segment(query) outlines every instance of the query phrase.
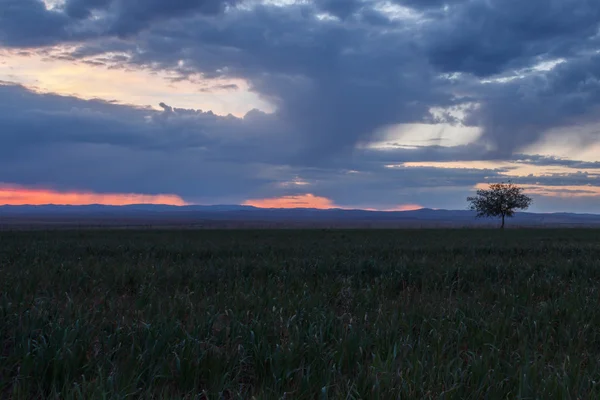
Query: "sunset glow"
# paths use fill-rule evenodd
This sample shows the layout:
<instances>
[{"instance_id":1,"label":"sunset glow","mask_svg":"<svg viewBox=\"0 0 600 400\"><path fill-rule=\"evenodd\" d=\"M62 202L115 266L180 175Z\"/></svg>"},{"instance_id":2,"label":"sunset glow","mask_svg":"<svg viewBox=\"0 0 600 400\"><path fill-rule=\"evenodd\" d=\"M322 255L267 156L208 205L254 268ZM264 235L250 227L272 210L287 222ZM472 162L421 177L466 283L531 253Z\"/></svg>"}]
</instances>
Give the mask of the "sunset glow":
<instances>
[{"instance_id":1,"label":"sunset glow","mask_svg":"<svg viewBox=\"0 0 600 400\"><path fill-rule=\"evenodd\" d=\"M418 210L423 208L423 207L417 204L402 204L404 205L399 205L390 209L386 209L385 211L413 211Z\"/></svg>"},{"instance_id":2,"label":"sunset glow","mask_svg":"<svg viewBox=\"0 0 600 400\"><path fill-rule=\"evenodd\" d=\"M58 59L62 51L55 49L51 57L33 52L28 52L24 55L16 51L0 50L0 57L3 61L0 65L0 81L5 80L22 84L34 88L41 93L51 93L88 99L99 98L109 100L117 99L119 103L149 106L160 110L159 102L173 103L182 108L211 110L220 116L230 114L241 117L253 108L259 108L271 112L271 107L250 91L246 82L240 79L205 79L200 75L182 80L177 79L177 75L169 71L155 72L144 70L134 70L121 68L116 65L98 63L95 59L82 60L78 62L70 62Z\"/></svg>"},{"instance_id":3,"label":"sunset glow","mask_svg":"<svg viewBox=\"0 0 600 400\"><path fill-rule=\"evenodd\" d=\"M49 189L26 188L15 186L0 186L0 205L45 205L49 204L62 205L88 205L92 204L111 205L152 204L159 204L179 206L186 205L185 201L179 196L166 194L153 195L126 193L105 193L79 192L61 192Z\"/></svg>"},{"instance_id":4,"label":"sunset glow","mask_svg":"<svg viewBox=\"0 0 600 400\"><path fill-rule=\"evenodd\" d=\"M256 199L250 199L243 204L260 208L302 208L325 209L330 209L334 208L343 209L354 209L359 208L368 211L412 211L422 209L423 207L417 204L401 204L396 206L379 209L366 207L356 207L342 206L335 204L332 200L325 197L316 196L312 194L305 194L301 195L276 197L274 198Z\"/></svg>"},{"instance_id":5,"label":"sunset glow","mask_svg":"<svg viewBox=\"0 0 600 400\"><path fill-rule=\"evenodd\" d=\"M243 204L260 208L304 208L325 209L336 208L335 204L328 198L316 196L312 194L303 194L305 195L290 196L286 196L274 198L256 199L250 199Z\"/></svg>"},{"instance_id":6,"label":"sunset glow","mask_svg":"<svg viewBox=\"0 0 600 400\"><path fill-rule=\"evenodd\" d=\"M392 212L413 211L423 209L424 207L420 205L416 204L401 204L403 205L399 205L391 207L376 208L364 207L357 207L360 209L367 211L381 211Z\"/></svg>"}]
</instances>

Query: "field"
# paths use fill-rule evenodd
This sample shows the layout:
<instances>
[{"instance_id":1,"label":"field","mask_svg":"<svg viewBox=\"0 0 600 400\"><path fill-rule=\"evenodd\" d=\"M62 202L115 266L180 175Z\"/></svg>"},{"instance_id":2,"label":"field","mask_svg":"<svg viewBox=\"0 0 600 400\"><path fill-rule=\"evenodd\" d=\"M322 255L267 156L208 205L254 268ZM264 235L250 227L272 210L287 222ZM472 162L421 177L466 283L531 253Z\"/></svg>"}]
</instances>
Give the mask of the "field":
<instances>
[{"instance_id":1,"label":"field","mask_svg":"<svg viewBox=\"0 0 600 400\"><path fill-rule=\"evenodd\" d=\"M587 399L600 398L600 230L541 230L245 230L159 230L0 232L0 398L21 399L44 398L67 399L117 398L280 399L432 398L457 399Z\"/></svg>"}]
</instances>

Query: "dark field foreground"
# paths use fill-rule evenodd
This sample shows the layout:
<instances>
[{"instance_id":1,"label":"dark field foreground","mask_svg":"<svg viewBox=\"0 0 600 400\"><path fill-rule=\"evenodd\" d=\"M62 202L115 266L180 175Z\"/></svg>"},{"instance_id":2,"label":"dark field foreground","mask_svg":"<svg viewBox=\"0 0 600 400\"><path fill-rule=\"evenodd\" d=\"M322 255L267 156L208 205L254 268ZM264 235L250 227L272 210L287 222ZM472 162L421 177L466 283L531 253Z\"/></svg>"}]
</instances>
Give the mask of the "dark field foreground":
<instances>
[{"instance_id":1,"label":"dark field foreground","mask_svg":"<svg viewBox=\"0 0 600 400\"><path fill-rule=\"evenodd\" d=\"M0 233L0 398L30 399L34 398L79 399L112 398L285 399L422 398L469 399L537 398L542 399L600 399L600 230L513 230L307 231L264 231L151 231L35 232Z\"/></svg>"}]
</instances>

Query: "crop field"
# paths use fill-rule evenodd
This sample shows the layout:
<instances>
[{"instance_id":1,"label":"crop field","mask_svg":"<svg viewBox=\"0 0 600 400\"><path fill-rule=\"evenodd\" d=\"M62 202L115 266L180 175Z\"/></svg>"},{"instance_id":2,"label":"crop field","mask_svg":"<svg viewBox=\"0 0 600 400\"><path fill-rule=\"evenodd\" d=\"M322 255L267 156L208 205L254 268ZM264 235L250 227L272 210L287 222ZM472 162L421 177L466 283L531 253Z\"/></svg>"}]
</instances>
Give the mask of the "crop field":
<instances>
[{"instance_id":1,"label":"crop field","mask_svg":"<svg viewBox=\"0 0 600 400\"><path fill-rule=\"evenodd\" d=\"M0 232L0 399L126 399L252 399L586 399L600 398L600 231L592 230L462 230L125 230L14 232Z\"/></svg>"}]
</instances>

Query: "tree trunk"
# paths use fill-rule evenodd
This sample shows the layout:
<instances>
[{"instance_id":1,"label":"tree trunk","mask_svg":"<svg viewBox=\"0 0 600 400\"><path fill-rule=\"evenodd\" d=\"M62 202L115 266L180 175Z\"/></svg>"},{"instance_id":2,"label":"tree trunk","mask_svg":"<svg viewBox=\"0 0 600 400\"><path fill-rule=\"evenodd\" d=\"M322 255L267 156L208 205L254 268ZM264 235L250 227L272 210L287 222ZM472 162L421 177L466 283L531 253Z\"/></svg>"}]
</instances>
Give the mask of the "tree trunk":
<instances>
[{"instance_id":1,"label":"tree trunk","mask_svg":"<svg viewBox=\"0 0 600 400\"><path fill-rule=\"evenodd\" d=\"M505 225L505 216L506 215L502 214L502 220L501 229L504 229Z\"/></svg>"}]
</instances>

